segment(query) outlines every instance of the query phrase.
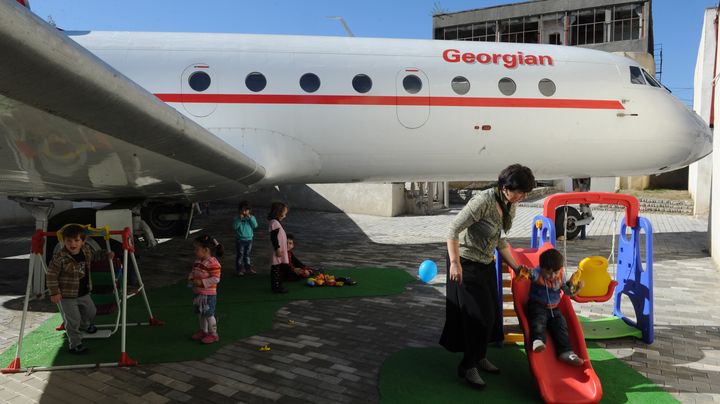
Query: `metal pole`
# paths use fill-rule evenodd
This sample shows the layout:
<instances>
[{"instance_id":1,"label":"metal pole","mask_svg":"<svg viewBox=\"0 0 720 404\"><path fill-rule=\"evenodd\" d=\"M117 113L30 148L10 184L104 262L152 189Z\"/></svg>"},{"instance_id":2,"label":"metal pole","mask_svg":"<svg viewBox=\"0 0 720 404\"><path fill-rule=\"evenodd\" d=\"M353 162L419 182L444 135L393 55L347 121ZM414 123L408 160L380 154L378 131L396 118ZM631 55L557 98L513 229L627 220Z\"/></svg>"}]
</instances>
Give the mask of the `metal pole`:
<instances>
[{"instance_id":1,"label":"metal pole","mask_svg":"<svg viewBox=\"0 0 720 404\"><path fill-rule=\"evenodd\" d=\"M149 301L147 297L140 273L139 268L134 254L133 252L130 256L139 282L143 298L151 320L154 318L150 306Z\"/></svg>"},{"instance_id":2,"label":"metal pole","mask_svg":"<svg viewBox=\"0 0 720 404\"><path fill-rule=\"evenodd\" d=\"M26 321L26 317L29 303L29 297L31 290L31 285L34 266L35 256L37 254L31 253L29 260L28 279L27 278L26 292L24 300L23 309L21 320L21 324L20 329L17 346L15 360L18 366L20 365L19 360L21 353L22 347L22 343Z\"/></svg>"},{"instance_id":3,"label":"metal pole","mask_svg":"<svg viewBox=\"0 0 720 404\"><path fill-rule=\"evenodd\" d=\"M126 351L126 326L127 304L127 283L128 253L127 249L124 249L123 258L123 269L122 302L122 309L121 340L121 354L124 354Z\"/></svg>"}]
</instances>

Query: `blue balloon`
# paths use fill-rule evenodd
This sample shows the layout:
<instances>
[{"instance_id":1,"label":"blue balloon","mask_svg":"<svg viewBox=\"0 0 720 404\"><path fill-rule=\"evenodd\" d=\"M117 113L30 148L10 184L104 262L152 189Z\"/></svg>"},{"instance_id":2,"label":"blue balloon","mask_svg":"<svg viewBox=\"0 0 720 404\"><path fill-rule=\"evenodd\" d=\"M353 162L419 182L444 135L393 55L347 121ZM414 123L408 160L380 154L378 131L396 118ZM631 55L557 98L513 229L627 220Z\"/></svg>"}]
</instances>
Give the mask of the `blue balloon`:
<instances>
[{"instance_id":1,"label":"blue balloon","mask_svg":"<svg viewBox=\"0 0 720 404\"><path fill-rule=\"evenodd\" d=\"M425 260L420 264L418 272L419 273L419 277L423 282L427 283L431 281L437 274L437 265L431 260Z\"/></svg>"}]
</instances>

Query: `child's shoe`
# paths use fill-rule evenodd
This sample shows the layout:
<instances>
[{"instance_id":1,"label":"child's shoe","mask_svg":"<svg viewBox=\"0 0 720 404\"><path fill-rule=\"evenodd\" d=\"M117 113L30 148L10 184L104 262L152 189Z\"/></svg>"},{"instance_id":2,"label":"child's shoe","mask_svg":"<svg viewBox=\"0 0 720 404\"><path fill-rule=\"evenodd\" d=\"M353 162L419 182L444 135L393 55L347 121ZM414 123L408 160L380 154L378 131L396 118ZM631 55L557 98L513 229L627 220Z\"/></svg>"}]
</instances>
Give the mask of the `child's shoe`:
<instances>
[{"instance_id":1,"label":"child's shoe","mask_svg":"<svg viewBox=\"0 0 720 404\"><path fill-rule=\"evenodd\" d=\"M216 334L206 334L201 340L202 343L205 344L210 344L219 341L219 336Z\"/></svg>"},{"instance_id":2,"label":"child's shoe","mask_svg":"<svg viewBox=\"0 0 720 404\"><path fill-rule=\"evenodd\" d=\"M578 367L583 366L584 362L585 361L572 351L569 351L562 353L559 358L563 361L574 366Z\"/></svg>"},{"instance_id":3,"label":"child's shoe","mask_svg":"<svg viewBox=\"0 0 720 404\"><path fill-rule=\"evenodd\" d=\"M532 348L533 352L539 353L544 351L546 346L544 342L542 340L538 339L537 339L533 341Z\"/></svg>"},{"instance_id":4,"label":"child's shoe","mask_svg":"<svg viewBox=\"0 0 720 404\"><path fill-rule=\"evenodd\" d=\"M86 346L85 346L81 343L74 347L69 349L69 352L73 354L84 354L88 350Z\"/></svg>"},{"instance_id":5,"label":"child's shoe","mask_svg":"<svg viewBox=\"0 0 720 404\"><path fill-rule=\"evenodd\" d=\"M246 273L250 275L254 275L257 274L256 270L252 267L251 267L246 270Z\"/></svg>"},{"instance_id":6,"label":"child's shoe","mask_svg":"<svg viewBox=\"0 0 720 404\"><path fill-rule=\"evenodd\" d=\"M209 334L205 333L203 330L199 330L191 336L191 339L194 340L199 341L201 340Z\"/></svg>"},{"instance_id":7,"label":"child's shoe","mask_svg":"<svg viewBox=\"0 0 720 404\"><path fill-rule=\"evenodd\" d=\"M245 271L243 270L238 270L240 271L236 271L236 275L241 277L245 275Z\"/></svg>"}]
</instances>

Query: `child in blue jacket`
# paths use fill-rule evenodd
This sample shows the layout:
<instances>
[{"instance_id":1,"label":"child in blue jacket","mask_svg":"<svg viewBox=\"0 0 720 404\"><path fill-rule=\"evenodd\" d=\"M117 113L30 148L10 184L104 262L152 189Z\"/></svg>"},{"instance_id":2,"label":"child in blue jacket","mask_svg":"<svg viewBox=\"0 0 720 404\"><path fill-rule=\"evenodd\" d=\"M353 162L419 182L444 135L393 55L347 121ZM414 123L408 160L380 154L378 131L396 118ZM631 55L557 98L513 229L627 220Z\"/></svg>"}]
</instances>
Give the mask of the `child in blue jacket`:
<instances>
[{"instance_id":1,"label":"child in blue jacket","mask_svg":"<svg viewBox=\"0 0 720 404\"><path fill-rule=\"evenodd\" d=\"M578 292L583 287L581 281L575 289L569 282L564 281L563 267L564 261L563 256L557 249L550 249L540 254L538 267L530 271L529 278L531 282L527 311L530 325L533 352L542 352L545 348L546 329L549 330L556 345L556 351L560 360L575 366L582 366L585 362L572 349L569 341L567 324L562 314L558 308L561 296L561 290L570 296Z\"/></svg>"},{"instance_id":2,"label":"child in blue jacket","mask_svg":"<svg viewBox=\"0 0 720 404\"><path fill-rule=\"evenodd\" d=\"M241 276L248 274L253 275L257 273L252 266L250 256L253 242L254 230L258 226L256 218L252 215L249 202L244 200L239 203L238 210L238 216L235 217L233 225L235 231L236 245L236 275Z\"/></svg>"}]
</instances>

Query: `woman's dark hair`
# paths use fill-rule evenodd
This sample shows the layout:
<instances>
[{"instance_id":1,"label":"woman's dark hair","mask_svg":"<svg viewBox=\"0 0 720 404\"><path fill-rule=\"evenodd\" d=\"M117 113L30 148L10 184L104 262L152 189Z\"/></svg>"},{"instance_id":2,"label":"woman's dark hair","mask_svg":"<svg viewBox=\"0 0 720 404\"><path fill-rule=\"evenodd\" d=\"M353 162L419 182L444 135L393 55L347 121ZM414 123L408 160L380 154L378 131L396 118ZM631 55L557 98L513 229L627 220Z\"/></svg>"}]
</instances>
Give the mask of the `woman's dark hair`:
<instances>
[{"instance_id":1,"label":"woman's dark hair","mask_svg":"<svg viewBox=\"0 0 720 404\"><path fill-rule=\"evenodd\" d=\"M224 253L224 249L223 245L219 243L216 239L209 235L205 234L197 237L193 241L204 248L208 248L213 256L218 257L222 257Z\"/></svg>"},{"instance_id":2,"label":"woman's dark hair","mask_svg":"<svg viewBox=\"0 0 720 404\"><path fill-rule=\"evenodd\" d=\"M500 190L506 188L511 191L530 192L535 186L535 178L530 168L517 164L513 164L504 169L499 175L498 180L498 186Z\"/></svg>"},{"instance_id":3,"label":"woman's dark hair","mask_svg":"<svg viewBox=\"0 0 720 404\"><path fill-rule=\"evenodd\" d=\"M240 201L238 207L238 212L241 213L242 213L242 211L246 209L250 209L250 203L246 200L242 200L244 201Z\"/></svg>"},{"instance_id":4,"label":"woman's dark hair","mask_svg":"<svg viewBox=\"0 0 720 404\"><path fill-rule=\"evenodd\" d=\"M540 255L539 260L539 264L541 268L555 272L559 271L563 266L563 255L556 249L550 249L545 251Z\"/></svg>"},{"instance_id":5,"label":"woman's dark hair","mask_svg":"<svg viewBox=\"0 0 720 404\"><path fill-rule=\"evenodd\" d=\"M284 203L280 202L272 202L270 210L268 216L268 220L278 219L280 215L284 210L288 208L288 205Z\"/></svg>"}]
</instances>

